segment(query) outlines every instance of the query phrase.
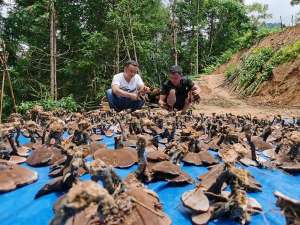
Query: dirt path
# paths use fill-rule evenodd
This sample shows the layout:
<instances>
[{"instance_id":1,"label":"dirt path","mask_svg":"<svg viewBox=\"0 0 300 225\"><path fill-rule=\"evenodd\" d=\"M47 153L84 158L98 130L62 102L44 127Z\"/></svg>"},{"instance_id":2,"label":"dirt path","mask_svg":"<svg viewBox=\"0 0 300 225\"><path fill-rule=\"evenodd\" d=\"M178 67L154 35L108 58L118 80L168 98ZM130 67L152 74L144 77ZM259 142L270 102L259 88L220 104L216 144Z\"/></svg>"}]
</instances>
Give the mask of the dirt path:
<instances>
[{"instance_id":1,"label":"dirt path","mask_svg":"<svg viewBox=\"0 0 300 225\"><path fill-rule=\"evenodd\" d=\"M201 100L200 104L194 106L198 111L209 114L214 113L231 113L236 115L240 115L251 114L252 116L256 116L260 118L271 118L275 115L281 115L285 118L300 117L300 107L289 108L277 106L273 106L255 105L255 102L248 102L244 99L239 98L235 94L230 92L227 88L221 86L225 79L224 74L219 74L215 75L204 75L197 81L201 89Z\"/></svg>"}]
</instances>

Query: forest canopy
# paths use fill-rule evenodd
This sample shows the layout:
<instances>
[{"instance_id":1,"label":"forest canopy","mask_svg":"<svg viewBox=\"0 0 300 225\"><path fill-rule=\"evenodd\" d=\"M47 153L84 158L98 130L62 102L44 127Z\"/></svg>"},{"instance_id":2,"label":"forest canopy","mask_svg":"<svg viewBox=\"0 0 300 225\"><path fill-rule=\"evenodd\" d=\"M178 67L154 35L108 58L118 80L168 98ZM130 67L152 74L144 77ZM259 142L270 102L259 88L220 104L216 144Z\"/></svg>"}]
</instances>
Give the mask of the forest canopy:
<instances>
[{"instance_id":1,"label":"forest canopy","mask_svg":"<svg viewBox=\"0 0 300 225\"><path fill-rule=\"evenodd\" d=\"M274 30L267 28L264 22L256 22L269 14L266 11L268 7L247 7L242 1L234 0L175 0L171 1L149 0L37 0L16 0L7 14L0 17L1 38L8 52L7 67L11 78L17 105L27 108L33 102L43 102L51 106L64 105L71 105L75 110L74 103L82 107L97 104L110 84L113 75L123 70L124 63L129 59L135 59L140 65L140 72L146 82L151 86L159 87L161 83L166 77L168 68L176 62L183 67L185 75L196 76L200 73L212 71L215 67L228 60L238 50L249 47L256 41ZM12 110L12 100L8 96L4 103L5 112ZM256 19L248 14L254 11L258 8ZM51 66L55 66L55 82L51 72ZM54 100L52 86L58 91ZM6 2L0 1L1 7L7 7ZM56 42L50 41L51 33ZM55 58L55 65L50 61ZM5 90L6 97L10 91ZM64 102L57 103L56 99Z\"/></svg>"}]
</instances>

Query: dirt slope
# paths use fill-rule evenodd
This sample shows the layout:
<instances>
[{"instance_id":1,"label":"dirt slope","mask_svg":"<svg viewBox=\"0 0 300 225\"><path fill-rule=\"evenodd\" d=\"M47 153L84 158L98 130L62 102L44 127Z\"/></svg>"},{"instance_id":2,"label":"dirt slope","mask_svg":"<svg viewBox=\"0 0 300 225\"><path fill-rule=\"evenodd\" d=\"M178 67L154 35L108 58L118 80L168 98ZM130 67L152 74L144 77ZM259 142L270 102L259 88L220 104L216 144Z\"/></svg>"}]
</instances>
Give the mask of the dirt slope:
<instances>
[{"instance_id":1,"label":"dirt slope","mask_svg":"<svg viewBox=\"0 0 300 225\"><path fill-rule=\"evenodd\" d=\"M215 74L211 75L203 75L197 82L200 87L201 91L201 103L193 106L198 112L202 112L207 114L216 113L231 113L236 115L240 115L251 114L252 116L256 116L260 118L267 118L271 119L275 115L281 115L285 118L300 117L300 107L284 107L279 105L277 106L270 106L258 104L254 101L250 100L242 99L237 96L233 93L226 87L222 85L224 82L225 78L223 74Z\"/></svg>"},{"instance_id":2,"label":"dirt slope","mask_svg":"<svg viewBox=\"0 0 300 225\"><path fill-rule=\"evenodd\" d=\"M278 107L285 106L300 107L300 57L294 61L281 65L273 70L273 74L272 78L261 85L261 86L253 97L246 99L257 104L268 105ZM230 61L216 69L216 71L212 74L221 74L225 73L226 69L229 65L236 65L240 63L241 58L249 53L253 49L258 47L261 48L271 47L275 49L281 48L281 47L292 44L300 39L300 23L296 26L292 27L286 29L281 32L276 33L269 36L265 38L255 45L249 49L241 51L234 55Z\"/></svg>"},{"instance_id":3,"label":"dirt slope","mask_svg":"<svg viewBox=\"0 0 300 225\"><path fill-rule=\"evenodd\" d=\"M300 59L298 59L293 62L288 63L280 66L274 69L272 78L270 81L266 82L260 87L255 96L251 98L254 101L259 102L263 104L276 105L280 106L281 105L296 106L300 107Z\"/></svg>"}]
</instances>

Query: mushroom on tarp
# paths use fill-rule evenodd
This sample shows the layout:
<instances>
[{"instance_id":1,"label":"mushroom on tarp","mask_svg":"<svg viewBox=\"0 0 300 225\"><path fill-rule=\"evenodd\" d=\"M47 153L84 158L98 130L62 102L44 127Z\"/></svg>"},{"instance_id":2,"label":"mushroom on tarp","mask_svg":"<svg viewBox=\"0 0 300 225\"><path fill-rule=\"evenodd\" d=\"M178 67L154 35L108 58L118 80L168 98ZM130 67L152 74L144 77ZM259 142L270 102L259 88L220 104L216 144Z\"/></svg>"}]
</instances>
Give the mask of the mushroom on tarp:
<instances>
[{"instance_id":1,"label":"mushroom on tarp","mask_svg":"<svg viewBox=\"0 0 300 225\"><path fill-rule=\"evenodd\" d=\"M69 192L66 195L59 199L55 206L55 217L51 220L51 225L60 225L65 223L75 225L88 224L92 223L108 225L116 224L133 225L137 224L142 225L171 225L171 220L162 212L162 207L156 194L153 192L143 187L137 187L137 185L127 185L127 191L113 196L111 195L103 188L95 182L91 181L87 181L85 182L79 182L71 188Z\"/></svg>"},{"instance_id":2,"label":"mushroom on tarp","mask_svg":"<svg viewBox=\"0 0 300 225\"><path fill-rule=\"evenodd\" d=\"M191 164L198 166L210 166L218 163L218 161L207 151L201 151L203 152L196 153L190 152L185 155L182 161L186 163Z\"/></svg>"},{"instance_id":3,"label":"mushroom on tarp","mask_svg":"<svg viewBox=\"0 0 300 225\"><path fill-rule=\"evenodd\" d=\"M286 219L286 224L289 225L299 225L300 223L300 201L298 200L293 199L279 192L275 192L274 194L277 199L276 204L281 210L284 215Z\"/></svg>"},{"instance_id":4,"label":"mushroom on tarp","mask_svg":"<svg viewBox=\"0 0 300 225\"><path fill-rule=\"evenodd\" d=\"M38 178L38 173L29 169L15 164L5 160L0 160L0 193L14 190L19 187L35 182Z\"/></svg>"},{"instance_id":5,"label":"mushroom on tarp","mask_svg":"<svg viewBox=\"0 0 300 225\"><path fill-rule=\"evenodd\" d=\"M27 158L26 163L31 166L35 167L39 167L51 165L55 163L55 162L64 158L65 157L61 152L61 150L55 147L48 147L45 145L43 145L33 150L31 155Z\"/></svg>"},{"instance_id":6,"label":"mushroom on tarp","mask_svg":"<svg viewBox=\"0 0 300 225\"><path fill-rule=\"evenodd\" d=\"M133 149L127 148L122 148L120 149L114 150L110 150L102 149L98 150L94 153L94 157L95 159L99 159L104 162L106 162L104 163L113 167L124 168L132 167L131 166L138 162L137 153Z\"/></svg>"}]
</instances>

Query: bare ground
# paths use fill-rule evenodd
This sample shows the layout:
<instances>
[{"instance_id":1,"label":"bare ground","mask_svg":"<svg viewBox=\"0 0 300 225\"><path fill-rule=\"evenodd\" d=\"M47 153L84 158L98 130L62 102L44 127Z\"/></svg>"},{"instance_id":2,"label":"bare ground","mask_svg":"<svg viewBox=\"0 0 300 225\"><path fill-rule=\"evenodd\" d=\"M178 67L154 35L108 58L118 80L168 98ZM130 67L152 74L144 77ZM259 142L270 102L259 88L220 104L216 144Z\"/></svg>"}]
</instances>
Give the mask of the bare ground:
<instances>
[{"instance_id":1,"label":"bare ground","mask_svg":"<svg viewBox=\"0 0 300 225\"><path fill-rule=\"evenodd\" d=\"M259 118L264 118L271 119L275 115L281 115L285 118L300 117L300 107L286 107L281 105L275 106L269 106L260 104L256 104L255 99L249 100L243 99L230 92L229 88L225 87L222 85L226 77L222 74L215 74L213 75L206 75L202 76L198 81L201 91L201 102L193 107L198 111L207 114L216 113L220 114L227 113L231 113L237 115L241 115L250 114Z\"/></svg>"}]
</instances>

